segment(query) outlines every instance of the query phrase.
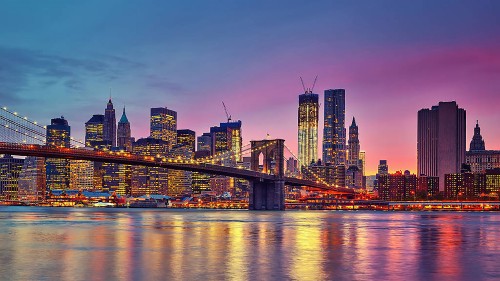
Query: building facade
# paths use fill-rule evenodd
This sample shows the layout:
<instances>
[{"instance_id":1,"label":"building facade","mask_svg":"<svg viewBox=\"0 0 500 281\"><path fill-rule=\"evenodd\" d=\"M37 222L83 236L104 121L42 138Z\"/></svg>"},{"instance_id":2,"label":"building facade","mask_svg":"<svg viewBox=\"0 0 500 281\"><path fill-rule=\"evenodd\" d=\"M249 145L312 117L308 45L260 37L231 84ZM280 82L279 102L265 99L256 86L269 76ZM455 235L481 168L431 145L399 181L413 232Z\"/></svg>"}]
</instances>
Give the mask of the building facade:
<instances>
[{"instance_id":1,"label":"building facade","mask_svg":"<svg viewBox=\"0 0 500 281\"><path fill-rule=\"evenodd\" d=\"M49 190L64 190L69 189L70 179L70 165L69 160L65 159L50 158L46 158L46 188ZM47 125L46 138L46 145L50 147L66 148L70 148L70 127L64 117L51 119L51 125Z\"/></svg>"},{"instance_id":2,"label":"building facade","mask_svg":"<svg viewBox=\"0 0 500 281\"><path fill-rule=\"evenodd\" d=\"M24 163L24 159L15 158L10 155L3 155L0 159L0 198L11 199L18 199L19 184L19 177Z\"/></svg>"},{"instance_id":3,"label":"building facade","mask_svg":"<svg viewBox=\"0 0 500 281\"><path fill-rule=\"evenodd\" d=\"M299 95L298 120L298 159L300 167L309 165L317 160L318 151L318 132L319 98L317 94L312 93L312 91L307 91L303 94Z\"/></svg>"},{"instance_id":4,"label":"building facade","mask_svg":"<svg viewBox=\"0 0 500 281\"><path fill-rule=\"evenodd\" d=\"M458 107L455 101L450 102L441 102L437 105L429 109L423 109L418 112L417 151L417 171L419 175L423 175L435 177L439 177L441 191L444 191L445 174L460 173L461 164L465 162L465 157L466 143L465 137L466 113L464 109Z\"/></svg>"},{"instance_id":5,"label":"building facade","mask_svg":"<svg viewBox=\"0 0 500 281\"><path fill-rule=\"evenodd\" d=\"M46 194L46 179L45 162L44 158L38 157L32 157L30 156L25 158L24 163L19 176L18 189L18 193L19 199L34 202L40 201L44 199Z\"/></svg>"},{"instance_id":6,"label":"building facade","mask_svg":"<svg viewBox=\"0 0 500 281\"><path fill-rule=\"evenodd\" d=\"M116 147L117 142L116 137L117 128L116 127L116 120L115 111L111 99L108 100L107 106L105 110L104 118L103 131L103 137L104 141L108 141L112 145L110 146Z\"/></svg>"},{"instance_id":7,"label":"building facade","mask_svg":"<svg viewBox=\"0 0 500 281\"><path fill-rule=\"evenodd\" d=\"M168 173L167 169L158 167L132 166L131 183L131 195L136 197L138 196L156 194L167 195L168 185ZM151 138L141 138L134 142L132 148L133 154L144 156L150 156L154 157L157 155L167 155L168 147L168 142L159 139Z\"/></svg>"},{"instance_id":8,"label":"building facade","mask_svg":"<svg viewBox=\"0 0 500 281\"><path fill-rule=\"evenodd\" d=\"M177 112L166 108L167 107L161 107L157 108L151 108L150 113L150 137L155 139L159 139L166 142L168 147L168 151L176 144L177 138Z\"/></svg>"},{"instance_id":9,"label":"building facade","mask_svg":"<svg viewBox=\"0 0 500 281\"><path fill-rule=\"evenodd\" d=\"M323 143L323 154L322 159L325 164L342 165L346 165L346 139L345 116L345 89L330 89L324 91L324 120Z\"/></svg>"},{"instance_id":10,"label":"building facade","mask_svg":"<svg viewBox=\"0 0 500 281\"><path fill-rule=\"evenodd\" d=\"M133 151L132 150L132 141L130 123L126 115L125 109L124 107L122 115L118 123L117 134L117 145L119 148L129 152Z\"/></svg>"},{"instance_id":11,"label":"building facade","mask_svg":"<svg viewBox=\"0 0 500 281\"><path fill-rule=\"evenodd\" d=\"M104 138L104 115L98 114L92 116L85 124L85 145L88 147L92 147L97 148L103 144Z\"/></svg>"}]
</instances>

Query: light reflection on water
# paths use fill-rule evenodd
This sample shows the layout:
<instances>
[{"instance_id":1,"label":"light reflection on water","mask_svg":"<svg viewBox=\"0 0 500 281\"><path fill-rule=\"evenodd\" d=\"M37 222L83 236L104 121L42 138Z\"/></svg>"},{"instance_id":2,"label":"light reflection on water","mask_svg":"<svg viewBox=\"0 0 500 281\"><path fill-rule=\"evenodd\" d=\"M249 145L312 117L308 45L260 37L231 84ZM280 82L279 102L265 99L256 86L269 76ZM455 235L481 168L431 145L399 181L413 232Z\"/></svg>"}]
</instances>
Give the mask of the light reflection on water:
<instances>
[{"instance_id":1,"label":"light reflection on water","mask_svg":"<svg viewBox=\"0 0 500 281\"><path fill-rule=\"evenodd\" d=\"M297 211L275 212L170 210L40 208L26 207L0 207L0 280L267 280L492 280L500 278L500 245L499 241L500 213L432 212L363 212Z\"/></svg>"}]
</instances>

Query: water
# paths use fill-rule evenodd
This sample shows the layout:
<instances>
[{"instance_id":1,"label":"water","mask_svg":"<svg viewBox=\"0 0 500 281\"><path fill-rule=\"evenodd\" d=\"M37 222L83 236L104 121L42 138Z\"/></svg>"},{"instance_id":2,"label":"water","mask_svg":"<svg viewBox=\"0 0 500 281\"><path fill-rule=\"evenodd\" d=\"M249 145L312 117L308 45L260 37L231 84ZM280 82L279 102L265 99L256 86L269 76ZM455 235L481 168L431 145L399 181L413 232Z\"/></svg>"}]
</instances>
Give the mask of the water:
<instances>
[{"instance_id":1,"label":"water","mask_svg":"<svg viewBox=\"0 0 500 281\"><path fill-rule=\"evenodd\" d=\"M500 279L500 213L432 212L285 211L277 212L121 209L39 208L32 207L0 207L0 280L491 280Z\"/></svg>"}]
</instances>

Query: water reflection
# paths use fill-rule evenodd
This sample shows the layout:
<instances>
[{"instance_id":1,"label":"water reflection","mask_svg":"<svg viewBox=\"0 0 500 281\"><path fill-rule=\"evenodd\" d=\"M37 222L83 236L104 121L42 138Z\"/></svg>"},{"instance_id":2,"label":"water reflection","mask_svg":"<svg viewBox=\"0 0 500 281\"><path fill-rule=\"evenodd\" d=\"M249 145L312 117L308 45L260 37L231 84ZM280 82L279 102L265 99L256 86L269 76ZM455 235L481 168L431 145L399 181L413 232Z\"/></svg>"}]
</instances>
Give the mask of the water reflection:
<instances>
[{"instance_id":1,"label":"water reflection","mask_svg":"<svg viewBox=\"0 0 500 281\"><path fill-rule=\"evenodd\" d=\"M73 209L2 207L0 211L0 275L3 280L189 280L349 280L403 279L408 280L492 280L500 278L498 262L500 255L500 245L497 240L500 223L500 213L351 212L294 212L199 211L104 209Z\"/></svg>"}]
</instances>

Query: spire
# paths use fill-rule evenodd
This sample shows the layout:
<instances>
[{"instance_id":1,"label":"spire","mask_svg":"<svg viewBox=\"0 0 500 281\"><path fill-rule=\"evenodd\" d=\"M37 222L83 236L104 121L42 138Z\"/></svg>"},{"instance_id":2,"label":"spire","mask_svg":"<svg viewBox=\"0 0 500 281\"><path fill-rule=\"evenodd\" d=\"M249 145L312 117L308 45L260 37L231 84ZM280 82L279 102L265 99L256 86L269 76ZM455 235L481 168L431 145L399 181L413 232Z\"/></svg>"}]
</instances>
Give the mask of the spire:
<instances>
[{"instance_id":1,"label":"spire","mask_svg":"<svg viewBox=\"0 0 500 281\"><path fill-rule=\"evenodd\" d=\"M351 126L355 127L356 125L355 117L354 116L352 122Z\"/></svg>"},{"instance_id":2,"label":"spire","mask_svg":"<svg viewBox=\"0 0 500 281\"><path fill-rule=\"evenodd\" d=\"M476 126L474 129L474 135L470 144L470 149L468 150L474 151L472 150L478 151L485 150L485 143L480 132L480 128L477 120L476 125Z\"/></svg>"},{"instance_id":3,"label":"spire","mask_svg":"<svg viewBox=\"0 0 500 281\"><path fill-rule=\"evenodd\" d=\"M123 113L120 120L119 119L119 123L129 123L128 119L125 112L125 106L123 109Z\"/></svg>"}]
</instances>

